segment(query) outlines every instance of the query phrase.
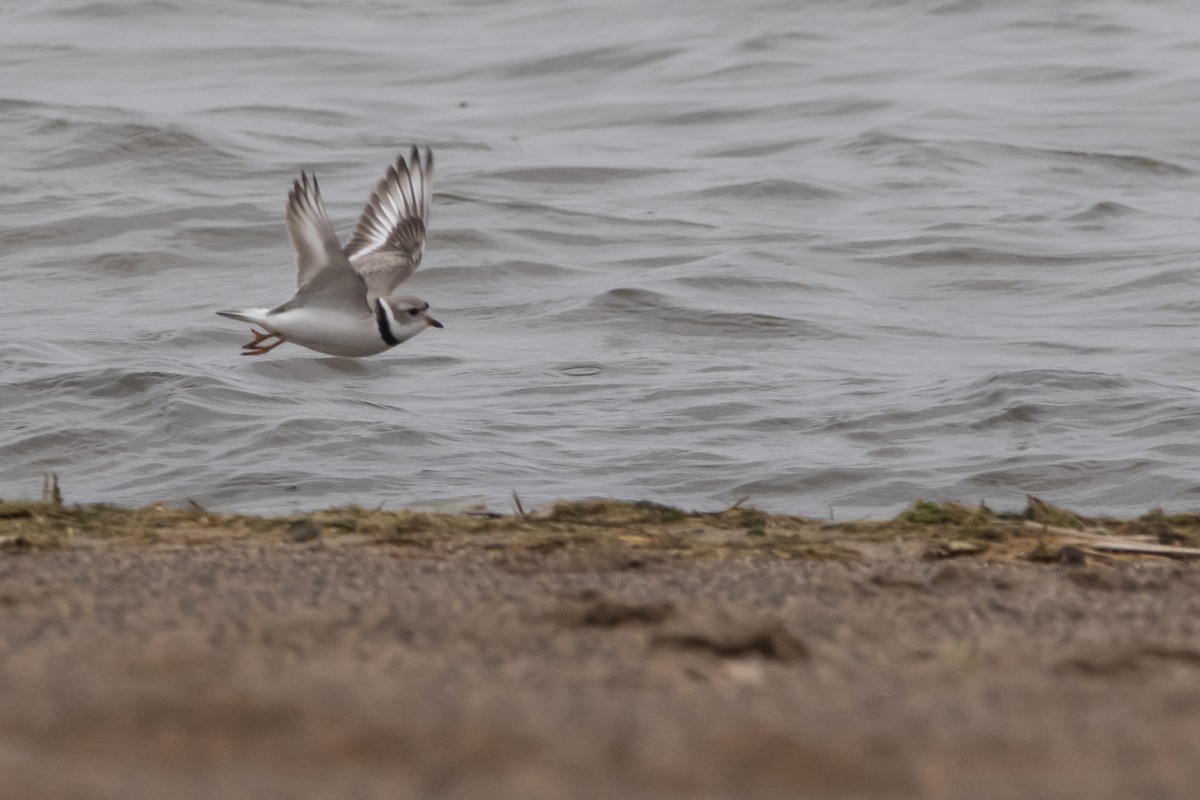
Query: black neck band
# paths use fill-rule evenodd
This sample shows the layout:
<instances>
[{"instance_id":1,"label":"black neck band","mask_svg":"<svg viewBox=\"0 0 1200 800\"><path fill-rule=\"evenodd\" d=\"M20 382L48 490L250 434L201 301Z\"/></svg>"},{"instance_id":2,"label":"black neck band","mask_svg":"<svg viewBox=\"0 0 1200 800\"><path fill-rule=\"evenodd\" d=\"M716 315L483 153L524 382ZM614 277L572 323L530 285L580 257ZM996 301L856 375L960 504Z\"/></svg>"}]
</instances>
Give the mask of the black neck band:
<instances>
[{"instance_id":1,"label":"black neck band","mask_svg":"<svg viewBox=\"0 0 1200 800\"><path fill-rule=\"evenodd\" d=\"M383 341L389 346L396 346L401 343L392 333L389 323L388 316L384 308L384 301L378 298L376 308L376 316L379 332Z\"/></svg>"}]
</instances>

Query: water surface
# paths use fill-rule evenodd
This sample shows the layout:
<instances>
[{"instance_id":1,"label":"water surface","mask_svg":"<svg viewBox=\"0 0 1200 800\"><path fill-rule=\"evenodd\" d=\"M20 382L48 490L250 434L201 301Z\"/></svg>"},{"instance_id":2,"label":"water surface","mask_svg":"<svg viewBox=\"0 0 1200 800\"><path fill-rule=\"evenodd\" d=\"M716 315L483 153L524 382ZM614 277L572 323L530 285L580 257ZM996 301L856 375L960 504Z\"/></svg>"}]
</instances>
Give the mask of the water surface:
<instances>
[{"instance_id":1,"label":"water surface","mask_svg":"<svg viewBox=\"0 0 1200 800\"><path fill-rule=\"evenodd\" d=\"M745 496L764 509L841 517L890 512L921 496L1019 506L1027 492L1092 513L1193 507L1200 474L1200 381L1196 201L1200 194L1200 29L1185 3L763 2L740 4L465 2L436 6L278 1L194 3L139 1L33 3L0 15L0 496L34 495L43 469L59 472L68 501L197 502L217 510L280 511L354 502L369 505L481 500L506 509L514 489L528 506L562 496L616 495L711 509ZM286 300L295 278L281 209L291 178L313 168L343 238L388 161L412 142L430 144L437 154L436 197L425 263L406 289L427 299L444 325L381 357L351 362L285 346L258 360L238 356L247 331L212 314L215 309Z\"/></svg>"}]
</instances>

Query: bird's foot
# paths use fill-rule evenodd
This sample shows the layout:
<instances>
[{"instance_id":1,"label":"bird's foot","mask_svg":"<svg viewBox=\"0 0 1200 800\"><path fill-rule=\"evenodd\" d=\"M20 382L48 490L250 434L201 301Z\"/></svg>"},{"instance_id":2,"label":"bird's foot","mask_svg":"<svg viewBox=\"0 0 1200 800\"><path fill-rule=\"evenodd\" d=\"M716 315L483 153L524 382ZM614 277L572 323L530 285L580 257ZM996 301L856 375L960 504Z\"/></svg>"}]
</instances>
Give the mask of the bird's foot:
<instances>
[{"instance_id":1,"label":"bird's foot","mask_svg":"<svg viewBox=\"0 0 1200 800\"><path fill-rule=\"evenodd\" d=\"M242 346L242 355L263 355L287 341L282 337L276 333L258 331L252 328L251 332L254 337L252 341ZM263 343L273 338L279 340L267 345Z\"/></svg>"}]
</instances>

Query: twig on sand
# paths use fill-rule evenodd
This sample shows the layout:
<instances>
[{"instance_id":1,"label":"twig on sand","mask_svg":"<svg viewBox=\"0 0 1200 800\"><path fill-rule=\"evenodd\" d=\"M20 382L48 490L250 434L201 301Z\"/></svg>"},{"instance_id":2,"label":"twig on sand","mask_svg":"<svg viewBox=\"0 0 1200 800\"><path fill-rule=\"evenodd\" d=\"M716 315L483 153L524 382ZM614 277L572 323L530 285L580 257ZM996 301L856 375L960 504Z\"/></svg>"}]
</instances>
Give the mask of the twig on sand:
<instances>
[{"instance_id":1,"label":"twig on sand","mask_svg":"<svg viewBox=\"0 0 1200 800\"><path fill-rule=\"evenodd\" d=\"M1178 558L1200 558L1200 548L1161 544L1113 534L1105 528L1094 528L1090 530L1079 530L1029 521L1024 524L1028 528L1037 529L1046 534L1052 534L1076 545L1105 552L1164 556Z\"/></svg>"},{"instance_id":2,"label":"twig on sand","mask_svg":"<svg viewBox=\"0 0 1200 800\"><path fill-rule=\"evenodd\" d=\"M63 498L60 489L57 473L51 472L43 472L42 502L48 504L59 507L63 506Z\"/></svg>"},{"instance_id":3,"label":"twig on sand","mask_svg":"<svg viewBox=\"0 0 1200 800\"><path fill-rule=\"evenodd\" d=\"M749 495L743 495L738 497L737 497L733 503L725 509L724 513L730 512L736 510L749 500Z\"/></svg>"}]
</instances>

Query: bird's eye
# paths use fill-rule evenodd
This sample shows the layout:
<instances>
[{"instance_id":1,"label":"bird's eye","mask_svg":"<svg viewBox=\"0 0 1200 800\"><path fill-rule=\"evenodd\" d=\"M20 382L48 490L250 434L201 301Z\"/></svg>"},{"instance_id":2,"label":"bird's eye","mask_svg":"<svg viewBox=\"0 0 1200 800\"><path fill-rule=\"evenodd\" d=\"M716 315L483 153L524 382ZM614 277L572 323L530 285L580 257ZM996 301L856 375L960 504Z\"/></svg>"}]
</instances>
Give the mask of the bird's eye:
<instances>
[{"instance_id":1,"label":"bird's eye","mask_svg":"<svg viewBox=\"0 0 1200 800\"><path fill-rule=\"evenodd\" d=\"M420 309L416 308L411 308L408 310L408 314L415 317L420 313Z\"/></svg>"}]
</instances>

